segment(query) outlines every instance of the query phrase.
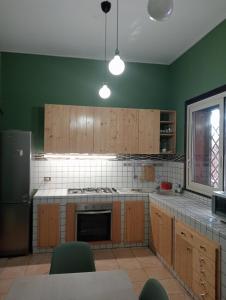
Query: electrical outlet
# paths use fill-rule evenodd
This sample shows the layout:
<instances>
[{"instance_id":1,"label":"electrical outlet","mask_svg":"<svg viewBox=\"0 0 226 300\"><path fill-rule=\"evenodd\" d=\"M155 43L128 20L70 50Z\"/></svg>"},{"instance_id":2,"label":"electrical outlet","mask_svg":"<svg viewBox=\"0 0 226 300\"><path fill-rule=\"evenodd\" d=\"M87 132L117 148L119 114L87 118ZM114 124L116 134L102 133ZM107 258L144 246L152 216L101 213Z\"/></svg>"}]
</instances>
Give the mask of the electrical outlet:
<instances>
[{"instance_id":1,"label":"electrical outlet","mask_svg":"<svg viewBox=\"0 0 226 300\"><path fill-rule=\"evenodd\" d=\"M51 181L51 177L44 177L44 182L50 182Z\"/></svg>"}]
</instances>

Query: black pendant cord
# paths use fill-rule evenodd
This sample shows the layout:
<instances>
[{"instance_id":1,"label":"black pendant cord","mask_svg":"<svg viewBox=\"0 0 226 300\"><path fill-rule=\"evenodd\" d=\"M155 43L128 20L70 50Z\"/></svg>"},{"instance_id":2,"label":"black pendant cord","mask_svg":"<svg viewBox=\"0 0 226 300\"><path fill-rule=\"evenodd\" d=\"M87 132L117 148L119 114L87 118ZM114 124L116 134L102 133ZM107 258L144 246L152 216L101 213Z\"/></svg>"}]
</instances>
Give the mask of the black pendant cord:
<instances>
[{"instance_id":1,"label":"black pendant cord","mask_svg":"<svg viewBox=\"0 0 226 300\"><path fill-rule=\"evenodd\" d=\"M117 22L116 37L116 50L115 54L119 54L118 41L118 35L119 29L118 31L119 23L119 0L117 0Z\"/></svg>"},{"instance_id":2,"label":"black pendant cord","mask_svg":"<svg viewBox=\"0 0 226 300\"><path fill-rule=\"evenodd\" d=\"M106 56L107 48L106 50L107 46L106 47L107 43L107 15L105 12L105 66L106 64L105 71L105 78L107 78L107 60Z\"/></svg>"}]
</instances>

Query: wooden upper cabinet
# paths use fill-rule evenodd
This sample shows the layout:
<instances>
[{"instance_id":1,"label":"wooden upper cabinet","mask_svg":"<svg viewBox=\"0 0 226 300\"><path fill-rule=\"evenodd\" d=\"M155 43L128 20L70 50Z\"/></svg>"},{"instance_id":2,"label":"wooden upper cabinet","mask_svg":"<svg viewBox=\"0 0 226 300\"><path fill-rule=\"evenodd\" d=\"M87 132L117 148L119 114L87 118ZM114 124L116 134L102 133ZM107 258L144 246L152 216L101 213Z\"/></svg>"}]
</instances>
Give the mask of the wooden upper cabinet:
<instances>
[{"instance_id":1,"label":"wooden upper cabinet","mask_svg":"<svg viewBox=\"0 0 226 300\"><path fill-rule=\"evenodd\" d=\"M44 151L48 153L94 153L105 154L109 153L124 154L156 154L160 152L160 110L142 109L118 108L94 107L63 105L51 105L47 104L45 107Z\"/></svg>"},{"instance_id":2,"label":"wooden upper cabinet","mask_svg":"<svg viewBox=\"0 0 226 300\"><path fill-rule=\"evenodd\" d=\"M160 137L159 139L160 133L160 110L140 109L139 112L139 153L142 154L158 154L160 149Z\"/></svg>"},{"instance_id":3,"label":"wooden upper cabinet","mask_svg":"<svg viewBox=\"0 0 226 300\"><path fill-rule=\"evenodd\" d=\"M93 108L91 107L77 106L70 106L69 140L69 148L71 153L75 152L78 153L93 153L94 149L93 137L94 115Z\"/></svg>"},{"instance_id":4,"label":"wooden upper cabinet","mask_svg":"<svg viewBox=\"0 0 226 300\"><path fill-rule=\"evenodd\" d=\"M64 153L69 152L70 146L69 140L70 132L69 134L70 114L70 106L62 105L45 105L45 113L44 146L44 151L48 153Z\"/></svg>"},{"instance_id":5,"label":"wooden upper cabinet","mask_svg":"<svg viewBox=\"0 0 226 300\"><path fill-rule=\"evenodd\" d=\"M120 109L112 108L94 108L94 153L118 153L120 149L120 145L122 138L121 136L120 119L121 116Z\"/></svg>"},{"instance_id":6,"label":"wooden upper cabinet","mask_svg":"<svg viewBox=\"0 0 226 300\"><path fill-rule=\"evenodd\" d=\"M94 153L125 153L134 154L138 153L138 110L132 109L108 108L94 108Z\"/></svg>"},{"instance_id":7,"label":"wooden upper cabinet","mask_svg":"<svg viewBox=\"0 0 226 300\"><path fill-rule=\"evenodd\" d=\"M139 150L139 146L138 142L139 142L138 138L139 132L139 110L137 109L122 109L122 139L121 143L122 147L120 153L128 154L137 154Z\"/></svg>"}]
</instances>

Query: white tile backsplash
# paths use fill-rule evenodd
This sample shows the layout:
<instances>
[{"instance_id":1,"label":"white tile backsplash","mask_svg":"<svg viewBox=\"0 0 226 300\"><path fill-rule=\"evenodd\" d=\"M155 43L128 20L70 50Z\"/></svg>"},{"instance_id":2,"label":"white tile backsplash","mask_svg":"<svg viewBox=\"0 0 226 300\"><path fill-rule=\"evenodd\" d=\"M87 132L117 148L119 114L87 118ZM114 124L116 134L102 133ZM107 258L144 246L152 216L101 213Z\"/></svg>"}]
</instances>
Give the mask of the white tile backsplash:
<instances>
[{"instance_id":1,"label":"white tile backsplash","mask_svg":"<svg viewBox=\"0 0 226 300\"><path fill-rule=\"evenodd\" d=\"M179 183L183 187L184 175L184 164L180 162L158 161L154 161L148 160L144 161L136 160L125 161L107 160L90 160L78 159L74 160L60 159L52 159L47 160L32 160L32 189L49 189L66 188L89 187L96 187L100 186L104 187L129 188L154 188L156 184L162 181L169 181L173 183ZM144 165L152 163L156 165L155 170L155 182L146 182L142 181ZM51 182L44 182L44 177L51 177Z\"/></svg>"}]
</instances>

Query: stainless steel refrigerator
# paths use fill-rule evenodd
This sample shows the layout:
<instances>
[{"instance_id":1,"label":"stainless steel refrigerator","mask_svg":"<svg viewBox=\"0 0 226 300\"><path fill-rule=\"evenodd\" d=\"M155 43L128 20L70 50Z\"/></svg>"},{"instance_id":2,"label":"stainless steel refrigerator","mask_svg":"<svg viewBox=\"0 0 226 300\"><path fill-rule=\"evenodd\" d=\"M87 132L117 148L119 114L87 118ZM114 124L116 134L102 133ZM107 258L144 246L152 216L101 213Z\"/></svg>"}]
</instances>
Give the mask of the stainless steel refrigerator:
<instances>
[{"instance_id":1,"label":"stainless steel refrigerator","mask_svg":"<svg viewBox=\"0 0 226 300\"><path fill-rule=\"evenodd\" d=\"M26 131L9 130L0 132L0 257L9 256L25 255L29 253L30 247L32 202L30 196L30 172L31 150L31 132Z\"/></svg>"}]
</instances>

